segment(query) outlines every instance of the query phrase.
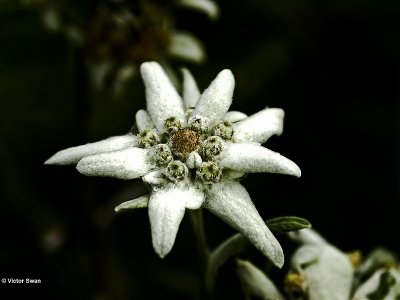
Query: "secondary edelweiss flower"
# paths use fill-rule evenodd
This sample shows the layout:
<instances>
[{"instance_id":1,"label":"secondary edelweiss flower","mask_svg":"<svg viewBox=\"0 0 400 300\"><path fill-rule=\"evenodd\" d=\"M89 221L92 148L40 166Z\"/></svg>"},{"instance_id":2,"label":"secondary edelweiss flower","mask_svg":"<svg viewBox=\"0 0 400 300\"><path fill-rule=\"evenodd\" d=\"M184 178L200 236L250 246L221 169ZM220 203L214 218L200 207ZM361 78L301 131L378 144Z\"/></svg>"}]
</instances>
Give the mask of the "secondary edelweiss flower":
<instances>
[{"instance_id":1,"label":"secondary edelweiss flower","mask_svg":"<svg viewBox=\"0 0 400 300\"><path fill-rule=\"evenodd\" d=\"M297 274L298 278L295 280L287 280L286 283L288 291L292 289L297 293L302 292L307 295L307 299L314 300L338 300L349 299L353 280L354 269L349 256L330 244L316 232L311 229L304 229L299 231L288 233L292 238L299 241L302 245L294 254L292 258L292 263L295 273L290 274L289 277Z\"/></svg>"},{"instance_id":2,"label":"secondary edelweiss flower","mask_svg":"<svg viewBox=\"0 0 400 300\"><path fill-rule=\"evenodd\" d=\"M142 178L150 187L151 194L121 204L116 210L141 207L148 207L154 249L161 258L169 253L174 243L178 229L186 209L206 208L244 235L250 242L279 267L283 265L284 258L281 247L256 210L246 190L238 181L244 174L251 172L269 172L300 176L300 170L296 164L279 154L261 146L269 137L282 132L284 112L280 109L267 108L249 117L240 112L228 111L231 104L234 87L234 78L230 70L223 70L201 95L193 78L188 70L183 70L183 97L180 96L159 64L154 61L141 64L141 72L146 89L147 109L138 111L136 115L136 123L140 133L113 137L98 142L71 148L58 152L45 163L50 164L77 164L78 171L88 176L108 176L124 179Z\"/></svg>"}]
</instances>

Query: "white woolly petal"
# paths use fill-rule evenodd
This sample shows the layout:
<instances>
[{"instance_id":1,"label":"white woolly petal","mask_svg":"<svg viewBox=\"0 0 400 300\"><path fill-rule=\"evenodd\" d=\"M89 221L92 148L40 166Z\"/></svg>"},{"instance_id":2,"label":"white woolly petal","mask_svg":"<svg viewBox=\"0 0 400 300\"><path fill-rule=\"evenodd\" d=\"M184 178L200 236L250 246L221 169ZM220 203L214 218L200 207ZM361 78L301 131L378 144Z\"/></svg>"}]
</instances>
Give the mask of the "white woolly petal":
<instances>
[{"instance_id":1,"label":"white woolly petal","mask_svg":"<svg viewBox=\"0 0 400 300\"><path fill-rule=\"evenodd\" d=\"M308 299L313 300L338 300L349 299L353 277L353 267L348 257L343 253L334 247L327 244L323 245L312 245L308 244L299 248L292 257L292 265L304 278L308 287Z\"/></svg>"},{"instance_id":2,"label":"white woolly petal","mask_svg":"<svg viewBox=\"0 0 400 300\"><path fill-rule=\"evenodd\" d=\"M205 200L205 196L203 192L196 188L194 185L190 184L183 187L184 191L184 196L186 199L186 208L191 209L198 209L201 207Z\"/></svg>"},{"instance_id":3,"label":"white woolly petal","mask_svg":"<svg viewBox=\"0 0 400 300\"><path fill-rule=\"evenodd\" d=\"M185 114L181 98L168 77L160 65L155 62L146 62L141 65L141 73L146 89L147 111L159 132L165 132L164 123L167 118L172 117L177 117L184 126L185 122Z\"/></svg>"},{"instance_id":4,"label":"white woolly petal","mask_svg":"<svg viewBox=\"0 0 400 300\"><path fill-rule=\"evenodd\" d=\"M376 291L379 287L381 279L381 276L385 276L384 273L389 271L389 274L395 281L384 298L381 300L390 300L397 299L396 296L400 295L400 274L397 270L393 268L389 269L384 268L377 271L364 283L357 289L352 300L367 300L372 299L367 296Z\"/></svg>"},{"instance_id":5,"label":"white woolly petal","mask_svg":"<svg viewBox=\"0 0 400 300\"><path fill-rule=\"evenodd\" d=\"M314 230L312 229L306 228L301 230L289 232L288 234L290 238L303 244L304 244L324 245L328 243L327 242L323 237Z\"/></svg>"},{"instance_id":6,"label":"white woolly petal","mask_svg":"<svg viewBox=\"0 0 400 300\"><path fill-rule=\"evenodd\" d=\"M207 198L204 206L213 213L242 234L248 240L264 255L270 258L273 263L278 267L282 267L284 262L284 258L282 249L279 243L266 225L254 206L245 188L237 182L221 182L212 185L207 192Z\"/></svg>"},{"instance_id":7,"label":"white woolly petal","mask_svg":"<svg viewBox=\"0 0 400 300\"><path fill-rule=\"evenodd\" d=\"M215 125L224 117L230 106L232 102L232 98L235 84L235 80L231 71L227 69L221 71L207 89L203 93L200 97L198 101L192 114L193 117L200 116L198 117L207 119L207 124L203 124L206 126L211 127Z\"/></svg>"},{"instance_id":8,"label":"white woolly petal","mask_svg":"<svg viewBox=\"0 0 400 300\"><path fill-rule=\"evenodd\" d=\"M237 123L233 124L234 133L232 139L236 142L251 142L264 143L273 135L280 135L283 130L283 126L284 112L282 109L274 108L267 108Z\"/></svg>"},{"instance_id":9,"label":"white woolly petal","mask_svg":"<svg viewBox=\"0 0 400 300\"><path fill-rule=\"evenodd\" d=\"M178 3L179 4L186 7L196 10L197 10L207 15L211 20L215 20L218 19L219 15L219 8L215 2L210 0L179 0Z\"/></svg>"},{"instance_id":10,"label":"white woolly petal","mask_svg":"<svg viewBox=\"0 0 400 300\"><path fill-rule=\"evenodd\" d=\"M151 228L153 248L158 255L162 258L166 256L172 249L179 227L184 215L185 211L187 197L187 193L173 185L172 188L162 189L158 190L151 194L148 209Z\"/></svg>"},{"instance_id":11,"label":"white woolly petal","mask_svg":"<svg viewBox=\"0 0 400 300\"><path fill-rule=\"evenodd\" d=\"M247 115L241 112L237 111L228 111L223 118L223 120L230 121L228 122L234 123L242 120L248 117L247 116Z\"/></svg>"},{"instance_id":12,"label":"white woolly petal","mask_svg":"<svg viewBox=\"0 0 400 300\"><path fill-rule=\"evenodd\" d=\"M300 177L301 176L301 172L299 168L295 163L276 152L272 151L257 144L237 143L225 143L223 151L217 159L220 164L224 167L247 173L255 173L264 172L284 174Z\"/></svg>"},{"instance_id":13,"label":"white woolly petal","mask_svg":"<svg viewBox=\"0 0 400 300\"><path fill-rule=\"evenodd\" d=\"M237 180L243 177L247 173L237 171L232 169L224 169L222 175L224 179L229 180Z\"/></svg>"},{"instance_id":14,"label":"white woolly petal","mask_svg":"<svg viewBox=\"0 0 400 300\"><path fill-rule=\"evenodd\" d=\"M115 212L118 212L131 209L142 208L147 208L150 196L149 195L145 195L138 198L124 202L115 207Z\"/></svg>"},{"instance_id":15,"label":"white woolly petal","mask_svg":"<svg viewBox=\"0 0 400 300\"><path fill-rule=\"evenodd\" d=\"M204 62L205 58L206 58L204 46L198 38L193 35L189 33L181 32L174 32L170 37L170 41L168 49L169 54L180 59L187 61L196 63L200 63Z\"/></svg>"},{"instance_id":16,"label":"white woolly petal","mask_svg":"<svg viewBox=\"0 0 400 300\"><path fill-rule=\"evenodd\" d=\"M147 129L152 129L154 128L154 124L146 110L140 110L136 113L135 120L136 118L136 123L139 131L141 132Z\"/></svg>"},{"instance_id":17,"label":"white woolly petal","mask_svg":"<svg viewBox=\"0 0 400 300\"><path fill-rule=\"evenodd\" d=\"M182 90L183 97L183 101L185 105L186 108L194 108L200 96L200 92L196 82L193 76L189 70L185 68L182 68L183 78L183 92Z\"/></svg>"},{"instance_id":18,"label":"white woolly petal","mask_svg":"<svg viewBox=\"0 0 400 300\"><path fill-rule=\"evenodd\" d=\"M166 184L167 182L167 181L164 177L164 176L163 172L157 170L149 173L142 177L142 180L146 183L150 184L151 185L159 185Z\"/></svg>"},{"instance_id":19,"label":"white woolly petal","mask_svg":"<svg viewBox=\"0 0 400 300\"><path fill-rule=\"evenodd\" d=\"M81 159L77 165L77 170L84 175L93 176L98 176L113 177L123 179L132 179L140 177L146 174L151 170L152 166L149 162L148 158L148 154L150 150L133 147L126 149L89 156Z\"/></svg>"},{"instance_id":20,"label":"white woolly petal","mask_svg":"<svg viewBox=\"0 0 400 300\"><path fill-rule=\"evenodd\" d=\"M107 152L118 150L130 147L137 146L137 137L131 134L125 135L112 137L96 142L69 148L60 151L55 154L46 161L45 164L61 165L76 164L81 158L92 155Z\"/></svg>"},{"instance_id":21,"label":"white woolly petal","mask_svg":"<svg viewBox=\"0 0 400 300\"><path fill-rule=\"evenodd\" d=\"M276 287L274 283L258 268L250 262L245 260L237 259L236 264L236 271L241 283L244 294L250 298L255 297L258 299L278 299L283 300L285 299Z\"/></svg>"}]
</instances>

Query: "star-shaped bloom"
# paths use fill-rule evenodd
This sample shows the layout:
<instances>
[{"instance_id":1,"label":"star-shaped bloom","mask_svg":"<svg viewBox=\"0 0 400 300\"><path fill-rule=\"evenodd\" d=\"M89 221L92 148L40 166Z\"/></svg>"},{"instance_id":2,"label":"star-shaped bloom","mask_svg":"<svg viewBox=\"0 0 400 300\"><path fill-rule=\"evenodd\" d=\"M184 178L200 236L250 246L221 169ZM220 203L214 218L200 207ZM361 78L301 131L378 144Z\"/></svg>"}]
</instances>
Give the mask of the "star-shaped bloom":
<instances>
[{"instance_id":1,"label":"star-shaped bloom","mask_svg":"<svg viewBox=\"0 0 400 300\"><path fill-rule=\"evenodd\" d=\"M269 172L300 176L301 172L295 163L279 154L261 146L270 136L282 134L284 111L277 108L267 108L251 116L235 111L228 111L231 104L235 81L232 72L226 69L220 72L207 89L201 94L194 79L188 70L183 69L183 92L181 97L160 65L154 61L141 64L141 73L146 90L147 110L139 110L136 115L136 123L139 133L135 135L131 133L60 151L46 161L46 164L77 164L78 171L89 176L108 176L127 180L141 177L150 187L150 194L121 204L116 210L141 207L148 207L154 249L161 258L167 255L173 246L178 230L186 209L195 209L206 208L242 234L259 250L273 261L275 265L281 267L284 261L283 252L280 245L266 225L253 204L247 191L238 181L247 173Z\"/></svg>"}]
</instances>

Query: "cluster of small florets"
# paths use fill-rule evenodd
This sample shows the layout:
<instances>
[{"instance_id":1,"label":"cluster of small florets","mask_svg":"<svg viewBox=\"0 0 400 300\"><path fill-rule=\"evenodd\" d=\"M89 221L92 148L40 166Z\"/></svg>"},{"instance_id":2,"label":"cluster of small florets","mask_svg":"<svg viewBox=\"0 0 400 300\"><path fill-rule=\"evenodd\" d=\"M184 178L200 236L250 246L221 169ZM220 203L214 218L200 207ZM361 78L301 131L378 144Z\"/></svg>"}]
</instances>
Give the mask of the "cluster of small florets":
<instances>
[{"instance_id":1,"label":"cluster of small florets","mask_svg":"<svg viewBox=\"0 0 400 300\"><path fill-rule=\"evenodd\" d=\"M207 127L204 121L200 118L189 116L194 109L188 109L186 115L189 120L188 125L184 127L177 117L171 117L166 119L164 123L165 133L161 134L157 133L156 129L145 129L137 134L139 145L142 148L153 148L152 154L150 159L162 170L163 178L175 183L187 179L196 182L200 181L205 184L209 184L220 181L222 173L222 167L214 160L222 152L224 141L230 141L233 134L232 124L225 119L212 128Z\"/></svg>"}]
</instances>

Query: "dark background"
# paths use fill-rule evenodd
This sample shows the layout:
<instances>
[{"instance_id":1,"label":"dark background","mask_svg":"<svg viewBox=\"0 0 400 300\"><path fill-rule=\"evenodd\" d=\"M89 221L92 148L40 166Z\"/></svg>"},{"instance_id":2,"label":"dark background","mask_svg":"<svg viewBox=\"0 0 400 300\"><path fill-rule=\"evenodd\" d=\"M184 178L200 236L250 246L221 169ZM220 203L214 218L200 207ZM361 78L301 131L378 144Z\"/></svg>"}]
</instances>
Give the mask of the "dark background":
<instances>
[{"instance_id":1,"label":"dark background","mask_svg":"<svg viewBox=\"0 0 400 300\"><path fill-rule=\"evenodd\" d=\"M208 60L203 66L188 65L202 89L206 88L217 73L224 68L230 68L235 75L236 85L232 109L251 114L267 106L284 108L286 114L284 135L270 139L265 146L279 152L297 163L304 173L300 179L274 174L251 174L243 181L261 215L266 219L283 215L296 215L306 218L331 242L344 251L359 249L365 253L377 246L384 246L398 253L400 249L398 228L400 214L399 162L399 116L400 8L396 1L277 1L228 1L220 1L221 15L219 22L212 23L199 13L176 10L177 27L196 33L206 45ZM44 298L59 299L153 299L170 296L176 299L189 299L196 287L194 275L196 260L192 236L186 217L181 225L173 251L161 261L152 250L148 218L145 209L114 215L113 206L146 192L140 181L127 182L106 178L83 177L72 167L43 166L43 162L58 150L128 132L134 121L135 112L145 105L143 86L140 78L136 76L122 96L112 97L107 91L87 93L77 52L61 34L49 33L42 27L38 14L11 1L2 0L0 4L0 236L0 278L39 278L43 283L35 286L1 285L0 293L18 299L18 293L39 294ZM206 229L212 248L234 232L229 227L205 211ZM240 294L229 292L238 282L223 269L218 293L229 293L240 299ZM278 237L283 244L288 259L290 246L284 237Z\"/></svg>"}]
</instances>

